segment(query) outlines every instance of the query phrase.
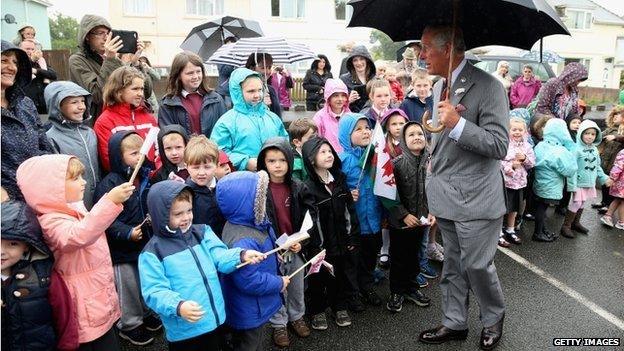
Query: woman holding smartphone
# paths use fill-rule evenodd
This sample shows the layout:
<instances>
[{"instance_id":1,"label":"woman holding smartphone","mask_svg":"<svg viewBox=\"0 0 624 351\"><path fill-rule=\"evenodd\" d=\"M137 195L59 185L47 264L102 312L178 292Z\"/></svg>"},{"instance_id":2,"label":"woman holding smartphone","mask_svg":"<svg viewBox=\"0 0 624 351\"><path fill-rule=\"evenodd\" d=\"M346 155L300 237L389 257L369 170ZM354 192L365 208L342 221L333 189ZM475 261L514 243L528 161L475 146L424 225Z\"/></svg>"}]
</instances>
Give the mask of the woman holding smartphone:
<instances>
[{"instance_id":1,"label":"woman holding smartphone","mask_svg":"<svg viewBox=\"0 0 624 351\"><path fill-rule=\"evenodd\" d=\"M349 90L349 107L352 112L360 112L363 108L368 100L368 97L366 93L366 86L367 82L375 77L376 69L371 56L365 46L361 45L353 48L346 62L348 72L340 76L340 78L347 86Z\"/></svg>"}]
</instances>

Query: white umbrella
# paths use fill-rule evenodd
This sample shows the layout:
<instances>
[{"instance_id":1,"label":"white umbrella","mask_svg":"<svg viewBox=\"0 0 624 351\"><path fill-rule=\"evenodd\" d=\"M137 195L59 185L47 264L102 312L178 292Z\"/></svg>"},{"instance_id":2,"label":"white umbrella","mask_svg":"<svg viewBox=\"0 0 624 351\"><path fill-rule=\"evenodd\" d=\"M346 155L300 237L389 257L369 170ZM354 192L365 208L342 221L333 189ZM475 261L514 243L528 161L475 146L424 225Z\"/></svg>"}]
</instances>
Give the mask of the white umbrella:
<instances>
[{"instance_id":1,"label":"white umbrella","mask_svg":"<svg viewBox=\"0 0 624 351\"><path fill-rule=\"evenodd\" d=\"M283 38L276 38L258 37L256 38L244 38L233 44L223 46L216 51L206 62L210 64L220 64L231 65L239 67L244 66L250 54L270 54L273 59L273 63L290 64L299 61L316 58L316 56L306 45L298 43L292 43Z\"/></svg>"}]
</instances>

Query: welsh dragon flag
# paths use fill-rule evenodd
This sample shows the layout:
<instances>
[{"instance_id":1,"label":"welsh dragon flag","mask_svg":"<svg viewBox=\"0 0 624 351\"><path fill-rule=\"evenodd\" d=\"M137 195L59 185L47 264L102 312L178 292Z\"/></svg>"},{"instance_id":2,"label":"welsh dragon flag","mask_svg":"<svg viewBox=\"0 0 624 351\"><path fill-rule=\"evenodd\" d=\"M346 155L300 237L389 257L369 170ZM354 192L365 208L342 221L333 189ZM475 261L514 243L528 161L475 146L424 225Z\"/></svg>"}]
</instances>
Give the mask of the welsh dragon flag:
<instances>
[{"instance_id":1,"label":"welsh dragon flag","mask_svg":"<svg viewBox=\"0 0 624 351\"><path fill-rule=\"evenodd\" d=\"M372 163L375 167L374 176L374 194L380 196L393 200L396 200L396 185L393 172L393 168L390 155L387 149L386 139L380 123L378 121L374 127L372 145L374 148L375 155Z\"/></svg>"}]
</instances>

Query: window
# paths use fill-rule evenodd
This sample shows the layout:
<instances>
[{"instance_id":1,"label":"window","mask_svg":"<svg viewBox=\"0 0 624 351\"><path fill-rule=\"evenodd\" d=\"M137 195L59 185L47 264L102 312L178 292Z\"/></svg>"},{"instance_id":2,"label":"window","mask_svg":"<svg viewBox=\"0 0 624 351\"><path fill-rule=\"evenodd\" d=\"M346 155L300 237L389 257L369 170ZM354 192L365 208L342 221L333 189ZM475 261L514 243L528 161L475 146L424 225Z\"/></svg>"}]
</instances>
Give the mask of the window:
<instances>
[{"instance_id":1,"label":"window","mask_svg":"<svg viewBox=\"0 0 624 351\"><path fill-rule=\"evenodd\" d=\"M590 29L592 21L592 13L587 11L577 10L566 10L565 25L570 29Z\"/></svg>"},{"instance_id":2,"label":"window","mask_svg":"<svg viewBox=\"0 0 624 351\"><path fill-rule=\"evenodd\" d=\"M572 62L576 62L581 63L589 72L590 68L591 59L583 58L565 58L564 62L564 66Z\"/></svg>"},{"instance_id":3,"label":"window","mask_svg":"<svg viewBox=\"0 0 624 351\"><path fill-rule=\"evenodd\" d=\"M123 0L123 11L125 15L153 15L154 13L153 0Z\"/></svg>"},{"instance_id":4,"label":"window","mask_svg":"<svg viewBox=\"0 0 624 351\"><path fill-rule=\"evenodd\" d=\"M290 18L301 18L305 17L305 0L271 0L271 14L273 17Z\"/></svg>"},{"instance_id":5,"label":"window","mask_svg":"<svg viewBox=\"0 0 624 351\"><path fill-rule=\"evenodd\" d=\"M186 0L186 14L191 15L199 16L203 16L222 15L224 12L224 0Z\"/></svg>"},{"instance_id":6,"label":"window","mask_svg":"<svg viewBox=\"0 0 624 351\"><path fill-rule=\"evenodd\" d=\"M299 61L292 64L286 64L284 65L287 70L294 76L304 76L305 74L310 68L313 60L302 60L304 61Z\"/></svg>"},{"instance_id":7,"label":"window","mask_svg":"<svg viewBox=\"0 0 624 351\"><path fill-rule=\"evenodd\" d=\"M615 65L622 66L624 65L624 37L618 37L616 41Z\"/></svg>"},{"instance_id":8,"label":"window","mask_svg":"<svg viewBox=\"0 0 624 351\"><path fill-rule=\"evenodd\" d=\"M353 10L351 6L347 6L347 0L335 0L335 15L337 20L344 20L349 21L351 18Z\"/></svg>"}]
</instances>

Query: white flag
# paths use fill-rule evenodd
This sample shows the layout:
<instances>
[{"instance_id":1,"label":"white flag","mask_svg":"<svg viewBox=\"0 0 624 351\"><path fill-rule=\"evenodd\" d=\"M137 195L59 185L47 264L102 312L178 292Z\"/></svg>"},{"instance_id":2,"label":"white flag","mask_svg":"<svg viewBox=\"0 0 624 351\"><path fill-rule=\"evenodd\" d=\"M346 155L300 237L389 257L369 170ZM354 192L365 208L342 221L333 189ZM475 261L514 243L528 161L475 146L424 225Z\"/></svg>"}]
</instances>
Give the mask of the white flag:
<instances>
[{"instance_id":1,"label":"white flag","mask_svg":"<svg viewBox=\"0 0 624 351\"><path fill-rule=\"evenodd\" d=\"M396 186L393 172L393 168L390 155L386 147L386 139L381 126L379 122L377 122L373 132L373 145L375 149L375 159L373 164L375 165L374 194L383 197L393 200L396 200Z\"/></svg>"}]
</instances>

